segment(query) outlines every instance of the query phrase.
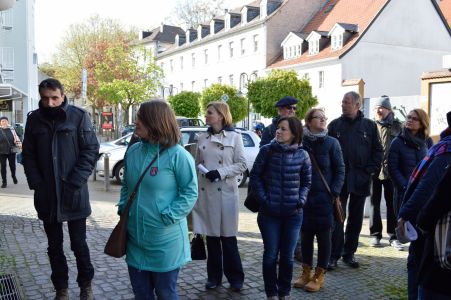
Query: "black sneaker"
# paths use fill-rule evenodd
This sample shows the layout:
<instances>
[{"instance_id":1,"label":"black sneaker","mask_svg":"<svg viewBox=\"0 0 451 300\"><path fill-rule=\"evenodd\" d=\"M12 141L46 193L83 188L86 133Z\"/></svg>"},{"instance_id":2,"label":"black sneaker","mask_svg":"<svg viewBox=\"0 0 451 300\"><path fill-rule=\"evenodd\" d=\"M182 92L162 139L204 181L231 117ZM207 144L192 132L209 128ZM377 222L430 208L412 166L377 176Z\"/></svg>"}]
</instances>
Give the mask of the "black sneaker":
<instances>
[{"instance_id":1,"label":"black sneaker","mask_svg":"<svg viewBox=\"0 0 451 300\"><path fill-rule=\"evenodd\" d=\"M18 182L17 178L15 177L17 176L12 176L13 182L15 184L19 183Z\"/></svg>"},{"instance_id":2,"label":"black sneaker","mask_svg":"<svg viewBox=\"0 0 451 300\"><path fill-rule=\"evenodd\" d=\"M240 292L243 287L243 284L241 283L232 283L234 284L230 284L230 289L234 292Z\"/></svg>"},{"instance_id":3,"label":"black sneaker","mask_svg":"<svg viewBox=\"0 0 451 300\"><path fill-rule=\"evenodd\" d=\"M5 182L3 182L1 186L1 188L6 188L7 187L7 183Z\"/></svg>"},{"instance_id":4,"label":"black sneaker","mask_svg":"<svg viewBox=\"0 0 451 300\"><path fill-rule=\"evenodd\" d=\"M205 283L205 287L208 291L210 289L214 289L218 287L218 283L214 281L207 281L206 285Z\"/></svg>"},{"instance_id":5,"label":"black sneaker","mask_svg":"<svg viewBox=\"0 0 451 300\"><path fill-rule=\"evenodd\" d=\"M327 269L328 271L332 271L336 269L338 267L337 263L337 259L330 259L329 264L328 263Z\"/></svg>"},{"instance_id":6,"label":"black sneaker","mask_svg":"<svg viewBox=\"0 0 451 300\"><path fill-rule=\"evenodd\" d=\"M352 268L359 268L360 265L359 262L356 261L353 255L348 257L343 257L343 262L348 266Z\"/></svg>"}]
</instances>

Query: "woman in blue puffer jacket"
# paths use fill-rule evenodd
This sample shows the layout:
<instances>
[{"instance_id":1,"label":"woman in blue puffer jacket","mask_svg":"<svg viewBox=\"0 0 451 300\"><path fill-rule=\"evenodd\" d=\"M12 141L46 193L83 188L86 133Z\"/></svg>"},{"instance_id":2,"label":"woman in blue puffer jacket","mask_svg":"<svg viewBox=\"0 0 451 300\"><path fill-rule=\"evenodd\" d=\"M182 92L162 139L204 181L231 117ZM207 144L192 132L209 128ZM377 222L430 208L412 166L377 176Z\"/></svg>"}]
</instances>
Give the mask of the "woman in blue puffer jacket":
<instances>
[{"instance_id":1,"label":"woman in blue puffer jacket","mask_svg":"<svg viewBox=\"0 0 451 300\"><path fill-rule=\"evenodd\" d=\"M333 213L333 199L322 180L318 171L314 165L312 170L312 185L308 197L307 202L304 207L304 215L302 229L301 252L302 250L302 273L294 284L294 287L303 288L307 291L312 292L317 292L324 284L325 274L331 251L331 230L334 218ZM314 157L333 195L336 197L340 194L344 181L345 173L345 167L342 152L338 140L327 135L327 119L323 110L317 108L313 108L306 113L305 119L306 125L304 129L303 146L309 153L313 164L313 156ZM315 235L318 246L318 259L315 273L312 277L311 272L313 260L314 242Z\"/></svg>"},{"instance_id":2,"label":"woman in blue puffer jacket","mask_svg":"<svg viewBox=\"0 0 451 300\"><path fill-rule=\"evenodd\" d=\"M284 299L289 297L291 289L291 282L293 270L294 252L302 222L302 208L306 201L311 182L311 163L307 152L301 148L303 132L302 122L295 117L282 117L277 123L276 137L271 143L262 147L256 159L250 175L250 185L260 203L260 208L257 220L264 244L263 265L263 274L266 296L270 299ZM276 264L278 255L280 255L278 276Z\"/></svg>"}]
</instances>

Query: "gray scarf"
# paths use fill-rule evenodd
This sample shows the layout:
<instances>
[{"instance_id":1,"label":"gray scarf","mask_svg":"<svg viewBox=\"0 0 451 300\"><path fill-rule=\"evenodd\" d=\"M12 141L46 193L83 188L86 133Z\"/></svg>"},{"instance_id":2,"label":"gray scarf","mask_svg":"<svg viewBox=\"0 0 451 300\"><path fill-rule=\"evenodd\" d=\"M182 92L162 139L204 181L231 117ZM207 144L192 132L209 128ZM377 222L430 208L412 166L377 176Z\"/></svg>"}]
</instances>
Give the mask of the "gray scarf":
<instances>
[{"instance_id":1,"label":"gray scarf","mask_svg":"<svg viewBox=\"0 0 451 300\"><path fill-rule=\"evenodd\" d=\"M326 129L323 131L319 133L312 133L305 125L304 130L304 138L305 138L311 141L315 141L319 138L324 138L326 135L327 137L328 130Z\"/></svg>"}]
</instances>

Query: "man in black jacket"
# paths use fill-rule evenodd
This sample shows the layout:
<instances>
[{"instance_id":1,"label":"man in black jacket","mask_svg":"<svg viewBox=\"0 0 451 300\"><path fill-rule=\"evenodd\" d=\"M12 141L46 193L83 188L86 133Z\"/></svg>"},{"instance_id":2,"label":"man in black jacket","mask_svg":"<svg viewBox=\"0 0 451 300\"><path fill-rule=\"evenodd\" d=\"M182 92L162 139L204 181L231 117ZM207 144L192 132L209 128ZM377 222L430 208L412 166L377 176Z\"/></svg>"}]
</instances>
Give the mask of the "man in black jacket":
<instances>
[{"instance_id":1,"label":"man in black jacket","mask_svg":"<svg viewBox=\"0 0 451 300\"><path fill-rule=\"evenodd\" d=\"M363 117L363 113L360 111L361 101L359 94L355 92L349 92L344 95L342 102L342 116L332 121L328 127L329 135L338 139L342 149L346 170L345 181L340 195L340 199L345 212L349 197L349 207L347 221L346 232L343 231L343 224L335 222L334 230L332 236L332 250L329 267L330 271L337 266L337 261L342 255L344 263L353 268L359 268L359 263L354 259L354 254L357 250L359 237L363 221L363 216L365 200L370 193L370 184L372 174L379 170L382 161L383 151L378 134L376 124L372 121Z\"/></svg>"},{"instance_id":2,"label":"man in black jacket","mask_svg":"<svg viewBox=\"0 0 451 300\"><path fill-rule=\"evenodd\" d=\"M382 163L379 171L374 174L372 180L372 190L370 202L370 216L369 220L370 226L370 234L372 238L369 244L374 247L381 247L381 242L383 225L382 224L380 207L382 195L382 188L383 186L387 215L387 233L389 236L389 241L391 246L398 250L403 250L404 246L396 239L395 229L397 220L394 209L393 201L394 187L389 175L388 166L388 155L390 146L393 139L401 132L402 126L401 122L395 118L391 105L389 96L383 95L375 102L375 116L378 132L382 145L384 153Z\"/></svg>"},{"instance_id":3,"label":"man in black jacket","mask_svg":"<svg viewBox=\"0 0 451 300\"><path fill-rule=\"evenodd\" d=\"M94 275L94 269L91 263L89 249L86 240L86 219L91 213L87 183L88 178L92 172L97 159L99 146L90 118L86 111L69 104L65 96L63 87L58 80L50 78L40 82L39 89L41 99L39 103L39 108L28 115L23 146L23 160L25 172L30 189L35 190L34 201L39 219L43 220L44 227L48 240L48 254L52 271L51 279L56 290L56 299L68 299L68 268L63 249L63 230L62 223L67 221L68 225L71 247L76 258L78 272L77 281L80 288L80 299L92 299L91 281Z\"/></svg>"}]
</instances>

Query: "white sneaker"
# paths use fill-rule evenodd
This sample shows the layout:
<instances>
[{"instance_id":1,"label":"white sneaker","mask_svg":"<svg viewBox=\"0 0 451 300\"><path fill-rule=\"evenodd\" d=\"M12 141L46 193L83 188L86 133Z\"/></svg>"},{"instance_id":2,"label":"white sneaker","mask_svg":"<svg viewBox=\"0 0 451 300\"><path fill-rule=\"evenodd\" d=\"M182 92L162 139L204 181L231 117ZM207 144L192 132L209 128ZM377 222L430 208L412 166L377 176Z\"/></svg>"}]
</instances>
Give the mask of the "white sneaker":
<instances>
[{"instance_id":1,"label":"white sneaker","mask_svg":"<svg viewBox=\"0 0 451 300\"><path fill-rule=\"evenodd\" d=\"M403 251L405 248L406 247L397 240L392 240L390 243L390 245L394 248L399 251Z\"/></svg>"}]
</instances>

